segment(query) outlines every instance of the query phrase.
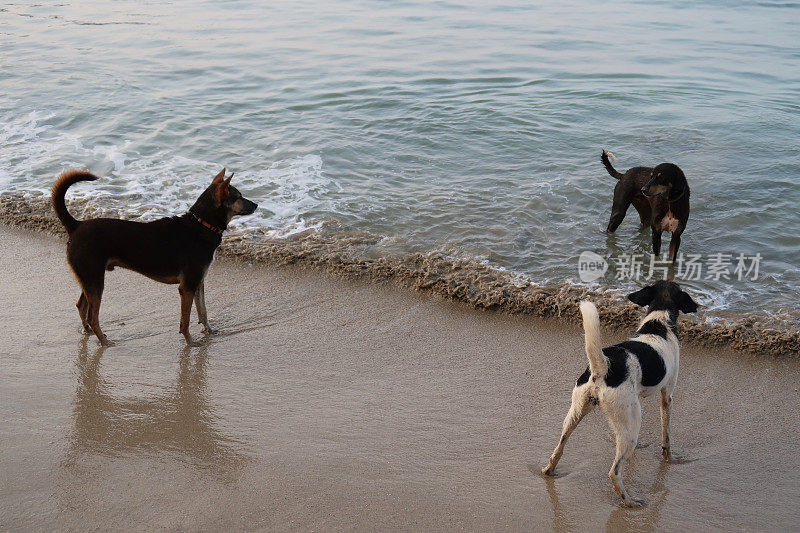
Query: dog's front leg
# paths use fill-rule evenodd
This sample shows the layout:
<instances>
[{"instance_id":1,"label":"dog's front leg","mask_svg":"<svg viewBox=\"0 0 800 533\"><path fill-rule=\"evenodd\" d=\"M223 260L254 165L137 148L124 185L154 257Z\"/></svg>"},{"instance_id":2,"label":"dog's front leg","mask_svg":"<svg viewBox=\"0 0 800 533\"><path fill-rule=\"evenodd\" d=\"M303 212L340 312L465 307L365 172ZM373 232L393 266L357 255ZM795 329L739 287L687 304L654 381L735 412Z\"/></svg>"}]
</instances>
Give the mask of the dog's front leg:
<instances>
[{"instance_id":1,"label":"dog's front leg","mask_svg":"<svg viewBox=\"0 0 800 533\"><path fill-rule=\"evenodd\" d=\"M201 282L195 294L194 299L196 308L198 315L199 323L203 325L202 333L212 334L217 332L210 327L207 318L207 313L204 294L204 282Z\"/></svg>"},{"instance_id":2,"label":"dog's front leg","mask_svg":"<svg viewBox=\"0 0 800 533\"><path fill-rule=\"evenodd\" d=\"M669 260L673 263L675 263L678 251L681 241L681 235L682 229L672 233L669 249Z\"/></svg>"},{"instance_id":3,"label":"dog's front leg","mask_svg":"<svg viewBox=\"0 0 800 533\"><path fill-rule=\"evenodd\" d=\"M186 340L187 344L191 344L192 340L189 331L190 318L192 302L195 296L195 291L189 289L181 285L178 290L179 290L181 306L180 333L183 334Z\"/></svg>"},{"instance_id":4,"label":"dog's front leg","mask_svg":"<svg viewBox=\"0 0 800 533\"><path fill-rule=\"evenodd\" d=\"M652 228L652 240L653 254L658 257L660 254L661 241L662 231L654 226Z\"/></svg>"},{"instance_id":5,"label":"dog's front leg","mask_svg":"<svg viewBox=\"0 0 800 533\"><path fill-rule=\"evenodd\" d=\"M651 212L651 208L649 203L646 198L639 196L635 196L632 201L632 203L636 209L639 215L640 219L640 229L646 228L649 224L652 217Z\"/></svg>"}]
</instances>

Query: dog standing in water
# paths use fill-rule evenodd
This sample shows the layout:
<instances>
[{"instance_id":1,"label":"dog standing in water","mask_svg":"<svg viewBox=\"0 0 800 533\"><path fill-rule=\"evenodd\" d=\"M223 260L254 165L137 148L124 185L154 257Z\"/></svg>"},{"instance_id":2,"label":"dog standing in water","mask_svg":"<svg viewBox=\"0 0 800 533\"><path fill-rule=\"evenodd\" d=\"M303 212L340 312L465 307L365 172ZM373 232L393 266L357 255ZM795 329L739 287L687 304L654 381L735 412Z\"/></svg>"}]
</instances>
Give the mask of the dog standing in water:
<instances>
[{"instance_id":1,"label":"dog standing in water","mask_svg":"<svg viewBox=\"0 0 800 533\"><path fill-rule=\"evenodd\" d=\"M64 198L68 188L77 182L98 180L97 176L85 171L73 170L62 173L52 188L51 201L57 216L68 232L67 261L81 287L82 292L76 304L85 333L93 332L103 346L109 343L99 326L99 310L103 293L105 270L111 271L117 266L135 271L159 282L178 285L181 309L180 330L187 343L191 342L189 327L192 301L195 305L204 332L212 333L207 318L204 293L204 278L223 233L233 216L253 214L258 205L244 198L230 183L233 173L227 179L223 168L185 215L164 218L146 223L108 218L99 218L77 221L67 210Z\"/></svg>"},{"instance_id":2,"label":"dog standing in water","mask_svg":"<svg viewBox=\"0 0 800 533\"><path fill-rule=\"evenodd\" d=\"M641 426L641 409L640 398L661 392L662 454L665 460L671 459L669 425L673 391L676 385L679 365L679 343L676 333L678 313L697 312L698 305L675 282L659 281L627 296L631 301L641 306L648 306L648 312L640 324L633 339L602 349L597 308L593 303L586 301L580 303L585 333L585 350L590 365L579 378L572 392L572 405L564 421L560 440L542 474L553 475L567 440L584 416L599 405L616 436L616 455L608 475L614 487L626 506L640 506L645 502L630 496L624 487L622 479L625 467L636 447Z\"/></svg>"},{"instance_id":3,"label":"dog standing in water","mask_svg":"<svg viewBox=\"0 0 800 533\"><path fill-rule=\"evenodd\" d=\"M682 235L689 217L689 202L690 190L684 174L678 166L671 163L662 163L655 167L634 167L622 174L611 165L612 153L602 150L601 161L610 175L619 180L615 188L611 214L607 231L613 233L624 219L628 206L633 205L637 209L642 227L650 224L652 235L652 247L654 255L660 255L661 235L665 230L672 233L669 249L669 261L675 262Z\"/></svg>"}]
</instances>

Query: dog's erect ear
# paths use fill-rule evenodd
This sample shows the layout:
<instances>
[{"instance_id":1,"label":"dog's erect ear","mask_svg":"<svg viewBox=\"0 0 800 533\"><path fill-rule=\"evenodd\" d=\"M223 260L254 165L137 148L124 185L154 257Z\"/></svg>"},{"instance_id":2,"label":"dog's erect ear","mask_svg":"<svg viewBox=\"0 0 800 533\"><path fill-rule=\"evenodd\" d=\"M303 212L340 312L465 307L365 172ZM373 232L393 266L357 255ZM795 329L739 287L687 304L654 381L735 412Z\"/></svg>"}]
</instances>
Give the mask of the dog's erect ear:
<instances>
[{"instance_id":1,"label":"dog's erect ear","mask_svg":"<svg viewBox=\"0 0 800 533\"><path fill-rule=\"evenodd\" d=\"M652 286L648 286L628 295L628 299L632 302L638 305L645 307L649 305L653 298L654 289Z\"/></svg>"},{"instance_id":2,"label":"dog's erect ear","mask_svg":"<svg viewBox=\"0 0 800 533\"><path fill-rule=\"evenodd\" d=\"M221 182L225 178L225 174L226 170L224 167L214 178L212 181L212 185L216 183Z\"/></svg>"},{"instance_id":3,"label":"dog's erect ear","mask_svg":"<svg viewBox=\"0 0 800 533\"><path fill-rule=\"evenodd\" d=\"M677 308L684 313L695 313L698 309L698 305L685 291L680 291L676 299Z\"/></svg>"},{"instance_id":4,"label":"dog's erect ear","mask_svg":"<svg viewBox=\"0 0 800 533\"><path fill-rule=\"evenodd\" d=\"M219 206L223 205L228 199L230 195L230 190L229 188L232 175L229 178L220 180L217 184L214 190L214 196L216 204Z\"/></svg>"}]
</instances>

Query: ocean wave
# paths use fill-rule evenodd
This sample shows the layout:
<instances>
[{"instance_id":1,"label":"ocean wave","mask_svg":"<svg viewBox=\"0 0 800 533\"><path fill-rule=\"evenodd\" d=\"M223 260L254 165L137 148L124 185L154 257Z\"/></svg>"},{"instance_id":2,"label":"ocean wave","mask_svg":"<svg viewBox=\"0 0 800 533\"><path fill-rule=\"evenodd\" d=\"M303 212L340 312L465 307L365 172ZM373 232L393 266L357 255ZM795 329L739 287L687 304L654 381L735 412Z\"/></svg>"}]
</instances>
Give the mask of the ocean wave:
<instances>
[{"instance_id":1,"label":"ocean wave","mask_svg":"<svg viewBox=\"0 0 800 533\"><path fill-rule=\"evenodd\" d=\"M167 153L141 154L131 140L119 139L94 142L81 135L60 132L49 123L56 115L33 110L19 111L16 100L0 99L0 143L8 156L0 159L0 193L49 193L49 187L59 172L71 167L86 168L84 162L91 161L90 170L102 177L89 188L78 185L70 190L70 196L99 212L101 207L135 220L149 221L179 210L186 210L224 165L218 162ZM314 208L335 212L338 208L332 201L323 199L327 192L336 189L336 185L324 172L322 158L315 153L275 161L265 168L235 170L237 187L246 194L253 190L257 198L267 198L259 202L259 209L250 219L265 227L277 228L273 236L280 237L316 228L318 224L303 215ZM239 228L248 222L233 220L231 228Z\"/></svg>"},{"instance_id":2,"label":"ocean wave","mask_svg":"<svg viewBox=\"0 0 800 533\"><path fill-rule=\"evenodd\" d=\"M385 237L365 232L343 232L336 224L328 223L301 230L281 233L264 228L234 230L225 236L218 253L250 262L274 265L292 265L323 270L341 276L395 282L407 287L440 295L466 304L474 308L558 319L574 323L581 321L577 303L588 297L598 304L604 325L618 329L630 330L642 317L641 309L627 301L620 289L605 289L572 283L540 284L526 276L493 266L488 261L455 255L451 252L435 251L408 253L393 253L383 245ZM690 315L681 320L679 327L684 339L700 345L730 348L777 356L800 355L800 332L795 328L797 317L781 313L729 313L702 311L699 316ZM55 234L63 234L63 228L54 216L47 196L37 192L25 193L0 194L0 222ZM70 211L79 219L97 216L125 216L115 210L103 208L85 198L69 202Z\"/></svg>"}]
</instances>

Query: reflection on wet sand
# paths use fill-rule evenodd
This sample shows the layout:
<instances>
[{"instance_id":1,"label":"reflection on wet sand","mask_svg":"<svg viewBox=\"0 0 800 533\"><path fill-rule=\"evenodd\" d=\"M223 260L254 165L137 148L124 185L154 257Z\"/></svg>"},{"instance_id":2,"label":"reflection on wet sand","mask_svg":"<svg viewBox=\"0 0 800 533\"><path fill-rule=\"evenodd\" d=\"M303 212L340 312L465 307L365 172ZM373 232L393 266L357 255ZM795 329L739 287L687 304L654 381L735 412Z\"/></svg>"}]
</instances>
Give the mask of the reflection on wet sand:
<instances>
[{"instance_id":1,"label":"reflection on wet sand","mask_svg":"<svg viewBox=\"0 0 800 533\"><path fill-rule=\"evenodd\" d=\"M669 492L667 486L666 479L670 463L660 459L652 486L646 493L647 497L646 504L640 508L629 508L620 506L613 508L606 523L606 531L653 531L659 528L660 510L666 499ZM635 475L635 468L630 468L630 475Z\"/></svg>"},{"instance_id":2,"label":"reflection on wet sand","mask_svg":"<svg viewBox=\"0 0 800 533\"><path fill-rule=\"evenodd\" d=\"M575 528L567 513L565 513L559 501L558 495L556 491L556 477L542 475L539 468L534 465L530 465L528 470L544 479L552 509L552 514L553 522L552 527L553 531L574 531Z\"/></svg>"},{"instance_id":3,"label":"reflection on wet sand","mask_svg":"<svg viewBox=\"0 0 800 533\"><path fill-rule=\"evenodd\" d=\"M223 477L229 477L241 467L245 458L232 447L234 440L222 434L215 426L213 407L208 403L205 369L207 346L185 347L179 352L179 368L174 387L160 394L139 398L120 397L113 393L113 384L102 376L102 357L106 347L99 347L90 356L86 337L80 341L77 360L78 380L74 410L74 424L67 460L62 464L69 468L81 454L92 453L114 456L126 453L143 453L164 452L177 453L178 458Z\"/></svg>"},{"instance_id":4,"label":"reflection on wet sand","mask_svg":"<svg viewBox=\"0 0 800 533\"><path fill-rule=\"evenodd\" d=\"M669 492L666 481L670 463L660 460L656 471L653 483L649 490L644 493L647 497L645 506L638 508L630 508L619 505L614 505L606 522L605 531L653 531L659 528L660 509L666 500ZM573 531L579 529L570 517L575 518L575 514L564 510L560 502L558 494L558 476L542 476L537 465L528 465L529 470L543 479L549 498L552 510L552 531ZM635 463L630 463L628 472L629 476L636 476Z\"/></svg>"}]
</instances>

